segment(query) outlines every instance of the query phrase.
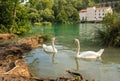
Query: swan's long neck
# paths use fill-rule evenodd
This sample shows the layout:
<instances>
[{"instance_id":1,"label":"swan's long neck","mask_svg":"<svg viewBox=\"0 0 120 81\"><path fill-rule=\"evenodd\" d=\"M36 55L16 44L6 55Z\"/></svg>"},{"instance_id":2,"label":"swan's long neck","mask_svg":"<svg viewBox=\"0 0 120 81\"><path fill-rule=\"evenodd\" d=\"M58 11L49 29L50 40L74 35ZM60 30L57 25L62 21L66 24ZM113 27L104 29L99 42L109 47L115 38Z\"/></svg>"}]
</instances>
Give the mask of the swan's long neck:
<instances>
[{"instance_id":1,"label":"swan's long neck","mask_svg":"<svg viewBox=\"0 0 120 81\"><path fill-rule=\"evenodd\" d=\"M52 40L52 45L53 51L55 51L55 47L54 40Z\"/></svg>"},{"instance_id":2,"label":"swan's long neck","mask_svg":"<svg viewBox=\"0 0 120 81\"><path fill-rule=\"evenodd\" d=\"M46 48L46 46L47 45L43 44L43 48Z\"/></svg>"},{"instance_id":3,"label":"swan's long neck","mask_svg":"<svg viewBox=\"0 0 120 81\"><path fill-rule=\"evenodd\" d=\"M78 56L80 52L80 45L79 41L77 41L77 45L76 56Z\"/></svg>"},{"instance_id":4,"label":"swan's long neck","mask_svg":"<svg viewBox=\"0 0 120 81\"><path fill-rule=\"evenodd\" d=\"M104 50L105 49L100 49L98 52L98 56L101 56L103 54Z\"/></svg>"}]
</instances>

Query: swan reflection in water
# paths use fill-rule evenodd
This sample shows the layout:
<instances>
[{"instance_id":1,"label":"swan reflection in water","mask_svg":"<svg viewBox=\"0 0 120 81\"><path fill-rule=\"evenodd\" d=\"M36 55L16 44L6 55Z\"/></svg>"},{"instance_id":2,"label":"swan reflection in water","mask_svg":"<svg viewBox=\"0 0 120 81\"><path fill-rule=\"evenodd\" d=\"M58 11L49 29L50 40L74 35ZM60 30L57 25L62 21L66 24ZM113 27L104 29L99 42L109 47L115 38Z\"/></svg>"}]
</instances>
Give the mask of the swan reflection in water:
<instances>
[{"instance_id":1,"label":"swan reflection in water","mask_svg":"<svg viewBox=\"0 0 120 81\"><path fill-rule=\"evenodd\" d=\"M55 62L55 55L58 53L54 52L52 55L52 62L53 64L57 64L57 62Z\"/></svg>"},{"instance_id":2,"label":"swan reflection in water","mask_svg":"<svg viewBox=\"0 0 120 81\"><path fill-rule=\"evenodd\" d=\"M52 52L48 52L44 51L46 54L51 56L52 54L51 60L51 61L53 64L57 64L57 62L55 62L55 57L57 54L57 52L53 52L53 54Z\"/></svg>"},{"instance_id":3,"label":"swan reflection in water","mask_svg":"<svg viewBox=\"0 0 120 81\"><path fill-rule=\"evenodd\" d=\"M79 59L77 58L73 58L75 59L76 67L75 71L78 71L79 69Z\"/></svg>"},{"instance_id":4,"label":"swan reflection in water","mask_svg":"<svg viewBox=\"0 0 120 81\"><path fill-rule=\"evenodd\" d=\"M81 58L74 58L75 60L76 66L75 71L79 71L80 67L80 62L79 64L80 60L91 62L89 61L93 62L91 61L102 61L102 58L100 56L99 58L93 59L87 59L83 58L85 59Z\"/></svg>"}]
</instances>

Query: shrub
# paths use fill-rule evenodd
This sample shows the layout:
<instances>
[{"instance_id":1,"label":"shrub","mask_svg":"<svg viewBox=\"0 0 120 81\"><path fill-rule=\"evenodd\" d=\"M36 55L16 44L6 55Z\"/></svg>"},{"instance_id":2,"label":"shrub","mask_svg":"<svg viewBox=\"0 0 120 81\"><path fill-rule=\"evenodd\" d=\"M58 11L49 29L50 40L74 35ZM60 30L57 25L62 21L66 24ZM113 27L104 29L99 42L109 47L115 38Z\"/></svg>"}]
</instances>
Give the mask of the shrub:
<instances>
[{"instance_id":1,"label":"shrub","mask_svg":"<svg viewBox=\"0 0 120 81\"><path fill-rule=\"evenodd\" d=\"M51 26L53 24L50 22L42 22L42 25L47 25Z\"/></svg>"},{"instance_id":2,"label":"shrub","mask_svg":"<svg viewBox=\"0 0 120 81\"><path fill-rule=\"evenodd\" d=\"M116 13L112 14L108 13L103 20L103 28L102 29L97 31L98 33L98 38L101 40L102 44L103 44L107 46L120 47L120 16Z\"/></svg>"}]
</instances>

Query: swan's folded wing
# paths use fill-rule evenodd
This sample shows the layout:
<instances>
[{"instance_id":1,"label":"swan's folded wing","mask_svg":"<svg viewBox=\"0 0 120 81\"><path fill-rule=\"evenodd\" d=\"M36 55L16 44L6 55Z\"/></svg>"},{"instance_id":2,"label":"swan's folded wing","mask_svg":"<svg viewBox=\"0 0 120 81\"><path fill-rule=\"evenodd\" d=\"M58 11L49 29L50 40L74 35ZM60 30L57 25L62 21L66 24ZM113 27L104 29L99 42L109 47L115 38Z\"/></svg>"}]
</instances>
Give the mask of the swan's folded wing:
<instances>
[{"instance_id":1,"label":"swan's folded wing","mask_svg":"<svg viewBox=\"0 0 120 81\"><path fill-rule=\"evenodd\" d=\"M97 56L96 52L92 51L84 51L86 52L81 52L80 54L81 58L96 58Z\"/></svg>"},{"instance_id":2,"label":"swan's folded wing","mask_svg":"<svg viewBox=\"0 0 120 81\"><path fill-rule=\"evenodd\" d=\"M43 49L47 52L53 52L53 50L52 46L45 46L47 47Z\"/></svg>"}]
</instances>

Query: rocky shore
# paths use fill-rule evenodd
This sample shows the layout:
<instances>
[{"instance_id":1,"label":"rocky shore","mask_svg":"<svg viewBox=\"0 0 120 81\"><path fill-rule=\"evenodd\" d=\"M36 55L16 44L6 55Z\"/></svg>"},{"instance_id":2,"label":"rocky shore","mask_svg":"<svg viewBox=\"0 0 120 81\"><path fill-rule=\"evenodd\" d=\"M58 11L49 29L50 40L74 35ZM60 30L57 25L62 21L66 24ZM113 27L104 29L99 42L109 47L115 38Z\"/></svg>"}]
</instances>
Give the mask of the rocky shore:
<instances>
[{"instance_id":1,"label":"rocky shore","mask_svg":"<svg viewBox=\"0 0 120 81\"><path fill-rule=\"evenodd\" d=\"M84 79L82 75L81 74L69 71L66 71L70 74L73 75L73 78L58 77L57 79L46 79L35 77L32 76L28 68L26 63L24 61L24 57L25 59L24 55L25 53L30 51L35 48L39 45L39 46L43 44L43 42L47 39L43 36L35 37L30 37L21 39L15 42L3 43L4 42L7 40L9 40L17 38L19 36L12 34L0 34L0 43L1 41L0 46L0 81L90 81L85 79ZM96 80L91 80L94 81Z\"/></svg>"}]
</instances>

